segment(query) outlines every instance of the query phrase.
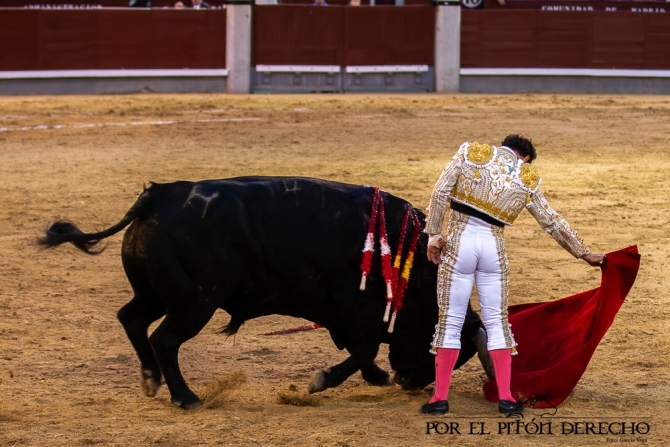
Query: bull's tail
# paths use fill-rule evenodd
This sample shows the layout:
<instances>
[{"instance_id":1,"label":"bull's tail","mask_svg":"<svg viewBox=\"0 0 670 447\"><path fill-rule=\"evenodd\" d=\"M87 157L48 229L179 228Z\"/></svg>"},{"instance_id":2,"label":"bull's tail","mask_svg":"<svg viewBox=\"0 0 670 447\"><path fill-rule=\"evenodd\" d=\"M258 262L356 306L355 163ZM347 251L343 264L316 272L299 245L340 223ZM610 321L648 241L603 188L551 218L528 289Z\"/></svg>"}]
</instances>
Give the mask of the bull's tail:
<instances>
[{"instance_id":1,"label":"bull's tail","mask_svg":"<svg viewBox=\"0 0 670 447\"><path fill-rule=\"evenodd\" d=\"M59 219L46 228L44 236L37 238L37 244L49 248L54 247L67 242L71 243L81 250L89 254L98 254L104 251L104 247L100 248L95 248L102 240L117 233L129 225L132 221L146 213L152 207L155 196L151 191L157 185L153 185L149 189L145 189L133 206L128 211L122 219L116 224L102 231L94 233L83 233L73 222L66 219Z\"/></svg>"}]
</instances>

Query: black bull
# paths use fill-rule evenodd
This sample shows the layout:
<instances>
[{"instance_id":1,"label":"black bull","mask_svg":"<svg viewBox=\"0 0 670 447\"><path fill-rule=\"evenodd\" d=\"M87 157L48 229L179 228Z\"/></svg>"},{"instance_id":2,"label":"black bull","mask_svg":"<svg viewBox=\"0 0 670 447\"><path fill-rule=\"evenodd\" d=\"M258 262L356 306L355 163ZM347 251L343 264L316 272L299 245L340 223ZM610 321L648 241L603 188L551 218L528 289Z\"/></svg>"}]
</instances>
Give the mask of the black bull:
<instances>
[{"instance_id":1,"label":"black bull","mask_svg":"<svg viewBox=\"0 0 670 447\"><path fill-rule=\"evenodd\" d=\"M133 299L119 310L118 316L141 362L142 383L145 394L154 397L164 376L174 403L188 409L199 404L199 399L185 383L177 361L180 345L198 334L218 308L226 311L232 317L222 332L234 335L246 320L274 313L303 318L327 328L335 345L351 354L344 362L318 372L310 387L310 393L337 386L360 368L364 380L375 385L390 385L389 374L374 363L380 343L389 343L389 359L396 383L404 389L423 388L435 380L434 359L428 350L438 315L436 300L437 267L426 259L426 234L421 235L406 295L392 335L382 321L385 305L385 286L377 249L365 292L359 290L361 253L369 221L374 188L306 178L277 178L249 177L223 180L153 184L145 190L119 223L99 233L83 234L73 223L62 219L51 225L38 243L50 247L69 242L91 254L99 253L95 245L129 225L124 237L122 249L123 266L134 293ZM470 308L461 338L462 347L456 368L479 352L489 374L491 370L480 318ZM406 201L382 191L389 241L395 254L404 211L413 207ZM165 315L165 319L148 338L148 326ZM426 216L416 210L423 225Z\"/></svg>"}]
</instances>

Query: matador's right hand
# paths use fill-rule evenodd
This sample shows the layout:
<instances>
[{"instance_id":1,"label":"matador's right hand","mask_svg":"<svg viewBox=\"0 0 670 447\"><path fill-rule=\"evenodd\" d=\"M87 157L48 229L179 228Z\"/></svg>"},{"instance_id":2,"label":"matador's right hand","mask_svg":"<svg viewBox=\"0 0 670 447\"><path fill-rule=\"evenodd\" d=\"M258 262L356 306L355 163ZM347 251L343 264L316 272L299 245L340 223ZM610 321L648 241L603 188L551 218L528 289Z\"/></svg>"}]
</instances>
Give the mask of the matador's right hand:
<instances>
[{"instance_id":1,"label":"matador's right hand","mask_svg":"<svg viewBox=\"0 0 670 447\"><path fill-rule=\"evenodd\" d=\"M446 253L446 243L442 235L438 234L431 234L429 238L427 250L427 259L437 265L438 265L442 262L442 258Z\"/></svg>"}]
</instances>

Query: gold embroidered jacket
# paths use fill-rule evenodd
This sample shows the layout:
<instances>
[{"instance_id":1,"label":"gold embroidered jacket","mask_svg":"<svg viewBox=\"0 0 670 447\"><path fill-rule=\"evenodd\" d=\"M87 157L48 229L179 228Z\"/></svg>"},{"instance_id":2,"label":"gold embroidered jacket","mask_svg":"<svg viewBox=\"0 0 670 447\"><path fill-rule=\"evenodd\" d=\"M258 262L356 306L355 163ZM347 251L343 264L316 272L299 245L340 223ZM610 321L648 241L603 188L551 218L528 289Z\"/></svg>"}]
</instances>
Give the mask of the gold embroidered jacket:
<instances>
[{"instance_id":1,"label":"gold embroidered jacket","mask_svg":"<svg viewBox=\"0 0 670 447\"><path fill-rule=\"evenodd\" d=\"M441 234L442 224L449 199L467 205L492 217L510 226L525 207L537 221L560 245L574 256L578 258L589 251L583 247L583 241L577 238L577 232L573 232L567 222L561 215L551 208L540 189L541 180L536 170L518 158L512 150L504 146L498 147L483 144L465 142L459 149L440 176L431 196L425 232L429 234Z\"/></svg>"}]
</instances>

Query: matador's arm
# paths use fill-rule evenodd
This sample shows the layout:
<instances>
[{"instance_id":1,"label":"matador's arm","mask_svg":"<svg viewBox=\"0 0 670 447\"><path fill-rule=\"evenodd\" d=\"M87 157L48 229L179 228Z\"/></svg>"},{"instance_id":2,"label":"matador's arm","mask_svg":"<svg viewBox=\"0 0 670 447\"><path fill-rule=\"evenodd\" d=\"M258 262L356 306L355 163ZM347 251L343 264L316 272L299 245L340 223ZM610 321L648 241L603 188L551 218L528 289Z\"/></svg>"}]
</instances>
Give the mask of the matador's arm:
<instances>
[{"instance_id":1,"label":"matador's arm","mask_svg":"<svg viewBox=\"0 0 670 447\"><path fill-rule=\"evenodd\" d=\"M583 247L583 239L579 239L577 232L572 230L567 222L562 215L557 212L551 207L539 188L532 196L532 200L526 206L527 209L545 231L551 235L563 248L577 258L582 258L585 254L590 253L590 249Z\"/></svg>"},{"instance_id":2,"label":"matador's arm","mask_svg":"<svg viewBox=\"0 0 670 447\"><path fill-rule=\"evenodd\" d=\"M424 232L433 235L441 235L444 216L448 203L449 196L461 173L462 167L465 160L465 153L470 143L464 143L446 166L439 178L434 188L431 196L428 210L429 212L426 221Z\"/></svg>"}]
</instances>

